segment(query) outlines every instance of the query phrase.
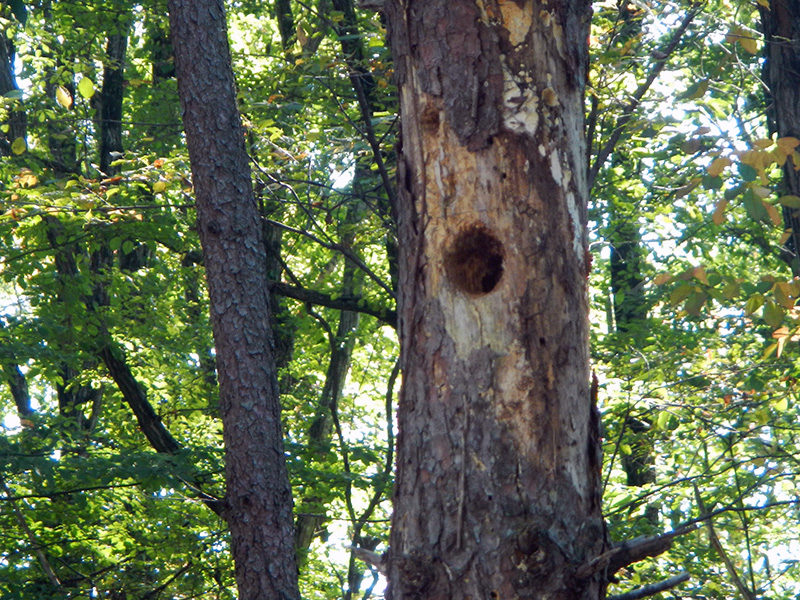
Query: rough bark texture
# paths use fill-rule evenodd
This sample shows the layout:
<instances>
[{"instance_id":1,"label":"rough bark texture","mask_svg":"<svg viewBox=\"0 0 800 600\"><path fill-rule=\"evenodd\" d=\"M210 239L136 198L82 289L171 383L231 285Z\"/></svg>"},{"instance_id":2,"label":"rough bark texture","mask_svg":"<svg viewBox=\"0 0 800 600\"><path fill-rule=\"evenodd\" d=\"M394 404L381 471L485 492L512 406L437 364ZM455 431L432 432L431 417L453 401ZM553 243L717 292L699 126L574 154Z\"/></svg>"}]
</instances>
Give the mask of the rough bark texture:
<instances>
[{"instance_id":1,"label":"rough bark texture","mask_svg":"<svg viewBox=\"0 0 800 600\"><path fill-rule=\"evenodd\" d=\"M108 36L106 48L107 60L103 73L103 84L100 99L100 171L107 176L113 175L116 170L110 164L115 160L112 153L119 153L123 152L122 137L122 123L124 91L125 84L124 77L124 66L127 47L127 32L116 32Z\"/></svg>"},{"instance_id":2,"label":"rough bark texture","mask_svg":"<svg viewBox=\"0 0 800 600\"><path fill-rule=\"evenodd\" d=\"M587 1L389 0L386 7L401 99L402 137L397 213L400 253L399 325L404 382L400 398L397 478L389 566L389 597L395 600L410 598L525 598L576 599L601 597L604 586L599 574L580 579L574 570L604 549L604 529L600 509L600 462L596 411L591 397L588 359L586 193L583 103L590 7Z\"/></svg>"},{"instance_id":3,"label":"rough bark texture","mask_svg":"<svg viewBox=\"0 0 800 600\"><path fill-rule=\"evenodd\" d=\"M227 489L225 515L230 528L232 549L240 598L249 600L299 598L292 534L292 502L282 446L280 409L269 322L266 259L259 214L251 186L248 158L237 106L222 0L170 0L169 7L179 89L196 196L199 233L203 247L216 351L220 392L220 410L224 426Z\"/></svg>"},{"instance_id":4,"label":"rough bark texture","mask_svg":"<svg viewBox=\"0 0 800 600\"><path fill-rule=\"evenodd\" d=\"M768 89L768 114L771 130L779 137L800 137L800 57L800 4L795 0L771 0L769 9L759 5L766 44L765 49L764 81ZM786 241L787 259L795 276L800 276L800 217L796 209L784 208L783 213L785 227L792 230L792 236ZM800 173L797 169L798 154L788 157L783 169L782 195L800 195Z\"/></svg>"}]
</instances>

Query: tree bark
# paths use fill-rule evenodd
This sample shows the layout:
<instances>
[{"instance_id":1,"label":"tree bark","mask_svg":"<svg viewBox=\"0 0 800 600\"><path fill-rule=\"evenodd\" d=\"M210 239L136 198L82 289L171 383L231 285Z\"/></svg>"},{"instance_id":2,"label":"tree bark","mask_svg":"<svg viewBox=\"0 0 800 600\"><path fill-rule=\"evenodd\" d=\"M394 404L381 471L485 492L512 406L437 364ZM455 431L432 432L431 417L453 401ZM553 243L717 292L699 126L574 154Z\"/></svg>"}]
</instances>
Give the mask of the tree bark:
<instances>
[{"instance_id":1,"label":"tree bark","mask_svg":"<svg viewBox=\"0 0 800 600\"><path fill-rule=\"evenodd\" d=\"M127 30L109 33L106 46L107 62L104 67L103 74L103 84L100 96L100 170L107 178L114 174L116 170L110 165L115 159L113 153L119 153L123 152L122 137L122 125L124 90L124 72L127 47ZM120 23L119 28L128 28Z\"/></svg>"},{"instance_id":2,"label":"tree bark","mask_svg":"<svg viewBox=\"0 0 800 600\"><path fill-rule=\"evenodd\" d=\"M800 56L800 5L792 0L771 0L769 9L759 5L762 27L765 39L763 78L767 88L767 114L771 132L780 137L800 137ZM797 210L783 207L783 216L785 227L792 232L785 245L786 253L785 257L795 276L800 276L800 217ZM781 195L800 195L800 173L797 169L797 154L789 156L783 167L783 177Z\"/></svg>"},{"instance_id":3,"label":"tree bark","mask_svg":"<svg viewBox=\"0 0 800 600\"><path fill-rule=\"evenodd\" d=\"M282 444L279 400L269 319L266 259L260 219L251 184L248 158L238 110L226 30L224 7L222 0L170 0L169 8L179 90L196 196L198 229L203 249L215 342L226 455L227 488L225 514L231 533L231 546L240 598L249 600L299 598L292 532L292 501Z\"/></svg>"},{"instance_id":4,"label":"tree bark","mask_svg":"<svg viewBox=\"0 0 800 600\"><path fill-rule=\"evenodd\" d=\"M400 397L397 479L389 564L389 598L538 598L565 599L600 598L605 591L601 573L579 579L574 570L603 550L605 538L600 506L600 466L598 420L591 393L588 346L586 173L583 110L590 5L587 1L389 0L386 9L401 101L402 134L397 211L400 254L399 323L403 385Z\"/></svg>"}]
</instances>

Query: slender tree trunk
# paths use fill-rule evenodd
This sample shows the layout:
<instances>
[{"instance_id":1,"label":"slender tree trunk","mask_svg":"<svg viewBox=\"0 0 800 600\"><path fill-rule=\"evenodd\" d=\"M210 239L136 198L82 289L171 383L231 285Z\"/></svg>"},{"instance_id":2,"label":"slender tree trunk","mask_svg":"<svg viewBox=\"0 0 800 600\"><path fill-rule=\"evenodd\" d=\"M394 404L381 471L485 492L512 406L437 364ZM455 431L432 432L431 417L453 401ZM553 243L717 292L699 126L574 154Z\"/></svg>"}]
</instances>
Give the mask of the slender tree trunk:
<instances>
[{"instance_id":1,"label":"slender tree trunk","mask_svg":"<svg viewBox=\"0 0 800 600\"><path fill-rule=\"evenodd\" d=\"M179 89L196 196L199 233L203 249L217 359L220 394L220 408L224 429L227 489L225 514L231 533L231 544L240 598L244 600L299 598L292 529L292 500L283 452L279 399L269 320L266 259L260 217L252 189L244 136L238 111L226 29L224 8L222 0L169 0L169 10Z\"/></svg>"},{"instance_id":2,"label":"slender tree trunk","mask_svg":"<svg viewBox=\"0 0 800 600\"><path fill-rule=\"evenodd\" d=\"M591 599L602 597L604 584L598 574L581 580L574 571L604 548L604 530L600 507L600 466L597 413L593 403L588 362L586 188L583 105L590 6L588 1L388 0L387 13L401 101L402 135L397 212L400 251L399 310L403 387L400 398L397 478L389 566L390 599L511 598Z\"/></svg>"},{"instance_id":3,"label":"slender tree trunk","mask_svg":"<svg viewBox=\"0 0 800 600\"><path fill-rule=\"evenodd\" d=\"M124 89L124 71L128 37L126 31L119 31L108 34L106 49L107 59L103 72L103 84L100 96L100 170L104 175L109 176L113 175L115 170L110 164L116 159L112 153L119 153L123 152L122 137L122 124ZM118 27L124 27L121 23Z\"/></svg>"},{"instance_id":4,"label":"slender tree trunk","mask_svg":"<svg viewBox=\"0 0 800 600\"><path fill-rule=\"evenodd\" d=\"M14 46L11 39L7 37L5 28L0 28L0 95L5 96L11 92L18 92L19 88L16 79L14 64L16 55ZM8 130L0 130L0 155L12 155L11 144L18 138L26 139L27 133L27 120L25 111L19 107L10 110L7 119Z\"/></svg>"}]
</instances>

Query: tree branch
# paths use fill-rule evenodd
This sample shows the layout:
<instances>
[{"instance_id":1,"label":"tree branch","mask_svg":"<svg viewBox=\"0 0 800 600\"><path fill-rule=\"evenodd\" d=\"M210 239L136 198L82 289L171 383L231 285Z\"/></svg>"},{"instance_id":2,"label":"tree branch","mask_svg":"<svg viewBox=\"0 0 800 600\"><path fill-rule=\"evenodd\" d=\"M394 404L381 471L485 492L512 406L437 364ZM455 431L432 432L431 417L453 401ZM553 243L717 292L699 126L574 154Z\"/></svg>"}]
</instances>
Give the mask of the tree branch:
<instances>
[{"instance_id":1,"label":"tree branch","mask_svg":"<svg viewBox=\"0 0 800 600\"><path fill-rule=\"evenodd\" d=\"M32 547L49 582L57 588L61 588L61 584L41 547L37 541L16 501L12 495L4 479L0 475L0 486L6 496L6 499L10 501L18 523Z\"/></svg>"},{"instance_id":2,"label":"tree branch","mask_svg":"<svg viewBox=\"0 0 800 600\"><path fill-rule=\"evenodd\" d=\"M668 43L656 55L660 57L656 61L646 79L634 92L630 101L623 110L610 137L598 153L597 157L588 174L588 188L590 192L600 170L618 143L626 126L633 116L633 114L640 104L642 99L662 71L671 55L677 47L682 37L697 14L701 11L701 3L688 12Z\"/></svg>"},{"instance_id":3,"label":"tree branch","mask_svg":"<svg viewBox=\"0 0 800 600\"><path fill-rule=\"evenodd\" d=\"M697 525L692 524L680 527L670 532L657 536L643 536L617 543L611 549L583 564L576 571L575 576L580 579L584 579L604 570L607 576L611 576L622 568L650 557L657 556L667 551L670 547L674 538L697 529Z\"/></svg>"},{"instance_id":4,"label":"tree branch","mask_svg":"<svg viewBox=\"0 0 800 600\"><path fill-rule=\"evenodd\" d=\"M397 325L397 311L367 305L362 297L356 296L345 296L334 298L329 295L300 287L278 282L270 282L270 292L279 295L308 303L338 310L356 312L372 316L396 329Z\"/></svg>"},{"instance_id":5,"label":"tree branch","mask_svg":"<svg viewBox=\"0 0 800 600\"><path fill-rule=\"evenodd\" d=\"M262 217L267 222L272 225L296 234L302 235L322 246L333 251L339 252L364 272L393 298L395 298L395 292L379 277L359 258L351 251L343 247L339 244L326 242L318 237L309 232L298 229L277 221Z\"/></svg>"},{"instance_id":6,"label":"tree branch","mask_svg":"<svg viewBox=\"0 0 800 600\"><path fill-rule=\"evenodd\" d=\"M608 596L606 600L638 600L642 598L649 597L673 588L682 583L689 580L690 576L687 572L683 572L675 576L660 582L643 586L635 589L629 592L613 596Z\"/></svg>"},{"instance_id":7,"label":"tree branch","mask_svg":"<svg viewBox=\"0 0 800 600\"><path fill-rule=\"evenodd\" d=\"M711 547L718 553L723 562L730 577L738 591L745 600L755 600L755 595L748 589L746 585L739 576L734 564L728 556L717 535L713 525L713 521L708 514L697 485L693 483L695 496L698 506L701 515L706 515L707 517L705 522Z\"/></svg>"},{"instance_id":8,"label":"tree branch","mask_svg":"<svg viewBox=\"0 0 800 600\"><path fill-rule=\"evenodd\" d=\"M148 400L145 390L136 379L123 357L117 356L108 343L97 353L105 365L137 419L140 428L149 442L158 453L175 454L183 448L174 438L164 425ZM222 516L223 503L218 499L202 491L198 482L192 479L181 479L188 485L196 490L201 500L218 516Z\"/></svg>"}]
</instances>

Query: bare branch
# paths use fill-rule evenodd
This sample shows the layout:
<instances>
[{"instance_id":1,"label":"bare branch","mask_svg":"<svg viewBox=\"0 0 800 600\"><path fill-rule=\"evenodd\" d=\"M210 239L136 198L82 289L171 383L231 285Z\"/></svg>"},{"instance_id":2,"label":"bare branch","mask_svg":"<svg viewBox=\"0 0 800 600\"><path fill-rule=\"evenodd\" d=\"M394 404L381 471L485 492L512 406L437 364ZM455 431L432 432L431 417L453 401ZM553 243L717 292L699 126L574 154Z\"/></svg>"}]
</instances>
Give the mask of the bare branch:
<instances>
[{"instance_id":1,"label":"bare branch","mask_svg":"<svg viewBox=\"0 0 800 600\"><path fill-rule=\"evenodd\" d=\"M728 556L715 531L712 520L708 514L697 485L693 483L695 496L701 515L708 515L708 517L705 522L709 538L710 544L721 558L732 581L742 597L746 600L755 600L755 595L748 589L746 585L739 576L734 564Z\"/></svg>"},{"instance_id":2,"label":"bare branch","mask_svg":"<svg viewBox=\"0 0 800 600\"><path fill-rule=\"evenodd\" d=\"M655 537L643 536L617 543L611 549L583 564L576 571L575 575L580 579L588 578L601 571L605 571L609 577L622 568L650 557L657 556L667 551L670 547L674 538L697 529L697 525L692 524Z\"/></svg>"},{"instance_id":3,"label":"bare branch","mask_svg":"<svg viewBox=\"0 0 800 600\"><path fill-rule=\"evenodd\" d=\"M267 223L293 233L304 236L322 246L326 248L340 253L364 272L393 298L395 297L394 291L357 256L351 251L336 243L329 243L310 233L271 219L263 218Z\"/></svg>"},{"instance_id":4,"label":"bare branch","mask_svg":"<svg viewBox=\"0 0 800 600\"><path fill-rule=\"evenodd\" d=\"M356 296L343 296L334 298L329 295L300 287L278 282L270 282L270 292L282 296L291 298L299 301L334 309L361 313L372 316L396 329L397 325L397 316L396 311L368 305L362 297Z\"/></svg>"},{"instance_id":5,"label":"bare branch","mask_svg":"<svg viewBox=\"0 0 800 600\"><path fill-rule=\"evenodd\" d=\"M642 598L649 597L667 590L671 589L684 582L689 580L690 576L687 572L683 572L675 576L660 582L643 586L635 589L629 592L613 596L608 596L606 600L638 600Z\"/></svg>"},{"instance_id":6,"label":"bare branch","mask_svg":"<svg viewBox=\"0 0 800 600\"><path fill-rule=\"evenodd\" d=\"M646 79L634 92L629 103L625 106L616 122L613 132L603 147L599 150L596 160L589 170L588 177L588 188L591 192L595 180L600 170L618 143L626 126L633 116L642 99L662 71L668 60L677 47L682 37L695 17L702 9L701 3L688 12L668 43L654 55L659 57L656 61Z\"/></svg>"}]
</instances>

